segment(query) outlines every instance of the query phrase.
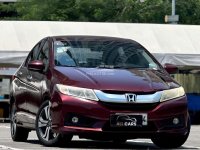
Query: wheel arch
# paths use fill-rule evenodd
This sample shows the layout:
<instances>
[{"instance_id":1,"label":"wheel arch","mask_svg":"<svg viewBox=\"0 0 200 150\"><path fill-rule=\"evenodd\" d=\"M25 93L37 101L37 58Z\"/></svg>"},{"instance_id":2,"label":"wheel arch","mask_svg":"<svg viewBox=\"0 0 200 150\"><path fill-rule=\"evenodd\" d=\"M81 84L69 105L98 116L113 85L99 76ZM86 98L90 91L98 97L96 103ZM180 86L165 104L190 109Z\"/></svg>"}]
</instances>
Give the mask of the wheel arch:
<instances>
[{"instance_id":1,"label":"wheel arch","mask_svg":"<svg viewBox=\"0 0 200 150\"><path fill-rule=\"evenodd\" d=\"M44 102L48 100L49 102L51 98L51 97L49 93L47 92L46 91L43 95L43 98L41 104Z\"/></svg>"}]
</instances>

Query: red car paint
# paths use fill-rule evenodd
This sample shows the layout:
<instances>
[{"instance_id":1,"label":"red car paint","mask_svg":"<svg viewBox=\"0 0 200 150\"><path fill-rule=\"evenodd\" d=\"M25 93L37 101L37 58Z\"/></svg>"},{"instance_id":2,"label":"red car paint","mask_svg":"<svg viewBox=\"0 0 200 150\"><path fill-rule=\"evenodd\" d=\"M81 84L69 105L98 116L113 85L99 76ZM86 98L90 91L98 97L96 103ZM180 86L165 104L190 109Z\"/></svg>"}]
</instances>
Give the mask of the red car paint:
<instances>
[{"instance_id":1,"label":"red car paint","mask_svg":"<svg viewBox=\"0 0 200 150\"><path fill-rule=\"evenodd\" d=\"M187 100L185 95L165 102L159 102L151 104L146 103L142 104L135 103L129 104L124 104L108 103L100 101L94 101L63 94L58 91L55 87L56 84L60 84L103 91L107 93L122 93L151 94L156 92L181 87L178 83L173 80L170 76L148 51L146 51L147 53L158 66L160 70L140 68L131 68L127 69L121 68L117 69L103 68L72 67L56 66L54 59L54 49L53 42L61 40L77 40L75 39L95 40L100 41L104 39L123 42L132 42L132 40L116 38L84 36L64 36L62 37L51 37L43 39L47 41L49 46L49 56L48 61L49 63L47 71L42 71L43 65L42 61L35 60L30 63L29 58L32 52L29 55L26 60L18 70L12 83L11 94L11 103L15 102L16 108L16 118L20 126L31 129L35 129L35 119L39 109L44 100L49 100L51 104L52 130L57 133L78 135L82 137L91 138L97 137L111 138L115 135L119 135L124 138L128 139L133 138L151 138L160 134L171 134L184 135L188 133L188 123L189 117L187 109ZM135 127L129 128L121 127L115 128L110 126L110 116L117 113L130 114L137 114L144 113L148 115L148 125L143 127ZM84 120L79 124L68 123L67 117L70 118L70 116ZM172 120L176 117L180 119L180 126L173 125ZM173 66L170 66L174 70Z\"/></svg>"}]
</instances>

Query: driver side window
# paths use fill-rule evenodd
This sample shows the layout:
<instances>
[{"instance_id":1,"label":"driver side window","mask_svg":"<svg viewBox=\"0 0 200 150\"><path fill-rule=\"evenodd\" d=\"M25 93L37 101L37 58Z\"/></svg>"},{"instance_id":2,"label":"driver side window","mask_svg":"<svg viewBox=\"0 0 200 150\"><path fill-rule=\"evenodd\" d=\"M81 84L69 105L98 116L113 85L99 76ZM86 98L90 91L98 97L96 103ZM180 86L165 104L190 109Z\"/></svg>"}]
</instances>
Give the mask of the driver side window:
<instances>
[{"instance_id":1,"label":"driver side window","mask_svg":"<svg viewBox=\"0 0 200 150\"><path fill-rule=\"evenodd\" d=\"M36 60L37 56L39 52L39 47L41 43L42 42L39 43L33 48L29 54L29 57L28 55L25 65L27 68L29 63L30 62L34 60Z\"/></svg>"},{"instance_id":2,"label":"driver side window","mask_svg":"<svg viewBox=\"0 0 200 150\"><path fill-rule=\"evenodd\" d=\"M49 65L49 44L47 39L46 41L41 49L37 58L37 60L39 60L43 61L43 62L45 66L44 72L45 70L45 73L48 69Z\"/></svg>"},{"instance_id":3,"label":"driver side window","mask_svg":"<svg viewBox=\"0 0 200 150\"><path fill-rule=\"evenodd\" d=\"M47 39L44 39L41 41L37 44L36 44L29 54L29 57L28 55L27 59L25 63L26 68L27 67L29 62L36 60L42 60L42 59L38 57L42 57L39 55L41 55L41 51L43 51L45 45L47 42L48 44Z\"/></svg>"}]
</instances>

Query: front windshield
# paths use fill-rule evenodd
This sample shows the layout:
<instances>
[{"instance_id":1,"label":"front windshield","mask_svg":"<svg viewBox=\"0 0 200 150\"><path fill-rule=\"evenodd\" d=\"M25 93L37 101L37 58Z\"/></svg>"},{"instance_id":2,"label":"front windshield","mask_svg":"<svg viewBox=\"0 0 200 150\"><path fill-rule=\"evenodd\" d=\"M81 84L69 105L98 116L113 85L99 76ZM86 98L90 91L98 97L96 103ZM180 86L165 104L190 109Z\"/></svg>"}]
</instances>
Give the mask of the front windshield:
<instances>
[{"instance_id":1,"label":"front windshield","mask_svg":"<svg viewBox=\"0 0 200 150\"><path fill-rule=\"evenodd\" d=\"M118 41L109 40L105 41L99 40L83 41L85 40L73 41L69 41L62 40L58 41L54 41L54 53L55 65L57 66L72 67L76 67L99 68L142 68L159 69L158 65L154 61L148 54L144 48L140 45L134 42Z\"/></svg>"}]
</instances>

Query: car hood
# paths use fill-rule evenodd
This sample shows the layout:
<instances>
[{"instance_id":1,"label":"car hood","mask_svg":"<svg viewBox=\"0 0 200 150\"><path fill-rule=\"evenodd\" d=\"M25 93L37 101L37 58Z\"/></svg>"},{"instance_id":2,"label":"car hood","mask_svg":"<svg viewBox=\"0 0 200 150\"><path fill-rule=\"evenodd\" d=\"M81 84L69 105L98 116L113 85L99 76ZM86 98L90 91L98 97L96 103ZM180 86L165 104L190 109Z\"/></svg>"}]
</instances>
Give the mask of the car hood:
<instances>
[{"instance_id":1,"label":"car hood","mask_svg":"<svg viewBox=\"0 0 200 150\"><path fill-rule=\"evenodd\" d=\"M174 81L171 78L166 72L162 71L139 69L109 69L91 68L87 68L67 67L55 67L56 71L63 77L60 77L60 83L63 84L80 87L95 89L106 91L124 91L129 92L127 91L142 92L151 92L178 87L179 85Z\"/></svg>"}]
</instances>

